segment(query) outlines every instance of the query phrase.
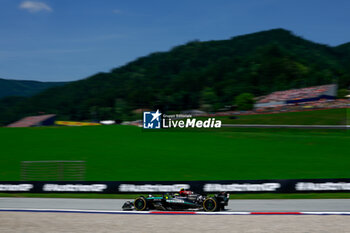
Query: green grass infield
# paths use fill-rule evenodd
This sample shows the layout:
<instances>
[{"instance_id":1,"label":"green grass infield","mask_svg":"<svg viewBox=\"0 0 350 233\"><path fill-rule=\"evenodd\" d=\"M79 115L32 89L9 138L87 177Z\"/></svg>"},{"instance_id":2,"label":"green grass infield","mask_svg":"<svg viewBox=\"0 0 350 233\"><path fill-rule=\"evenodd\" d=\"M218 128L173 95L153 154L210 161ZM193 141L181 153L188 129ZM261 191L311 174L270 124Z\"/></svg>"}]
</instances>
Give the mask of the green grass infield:
<instances>
[{"instance_id":1,"label":"green grass infield","mask_svg":"<svg viewBox=\"0 0 350 233\"><path fill-rule=\"evenodd\" d=\"M93 126L89 127L47 127L25 128L0 128L0 181L19 181L21 177L20 171L21 161L60 160L81 160L86 161L86 180L95 181L172 181L205 180L297 179L310 178L350 178L350 158L349 154L350 136L349 132L344 130L277 129L246 129L224 128L216 130L167 130L149 131L133 126ZM47 180L44 174L41 180Z\"/></svg>"}]
</instances>

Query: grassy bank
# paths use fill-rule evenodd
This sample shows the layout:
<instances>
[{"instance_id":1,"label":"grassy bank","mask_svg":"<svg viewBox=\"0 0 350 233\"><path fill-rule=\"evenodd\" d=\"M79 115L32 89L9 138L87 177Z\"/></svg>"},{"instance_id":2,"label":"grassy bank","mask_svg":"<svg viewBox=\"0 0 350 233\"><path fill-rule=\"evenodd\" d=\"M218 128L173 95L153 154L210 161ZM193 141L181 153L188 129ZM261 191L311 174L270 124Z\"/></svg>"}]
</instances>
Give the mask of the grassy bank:
<instances>
[{"instance_id":1,"label":"grassy bank","mask_svg":"<svg viewBox=\"0 0 350 233\"><path fill-rule=\"evenodd\" d=\"M163 130L150 132L136 127L128 126L98 126L94 127L72 127L0 128L0 180L20 180L20 161L53 160L86 160L87 168L86 180L99 180L104 181L121 180L125 181L142 180L215 180L258 179L334 178L350 178L349 166L350 162L349 151L350 138L348 133L344 131L326 130L300 130L287 129L283 130L249 129L232 129L185 131L171 131Z\"/></svg>"}]
</instances>

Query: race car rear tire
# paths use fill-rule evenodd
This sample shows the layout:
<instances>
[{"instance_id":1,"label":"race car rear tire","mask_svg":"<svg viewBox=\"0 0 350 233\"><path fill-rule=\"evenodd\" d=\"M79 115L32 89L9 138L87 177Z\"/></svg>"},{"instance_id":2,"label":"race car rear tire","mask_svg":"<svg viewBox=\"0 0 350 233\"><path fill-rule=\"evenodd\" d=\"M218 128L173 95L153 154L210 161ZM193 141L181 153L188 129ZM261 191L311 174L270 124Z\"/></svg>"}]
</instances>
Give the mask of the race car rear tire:
<instances>
[{"instance_id":1,"label":"race car rear tire","mask_svg":"<svg viewBox=\"0 0 350 233\"><path fill-rule=\"evenodd\" d=\"M203 209L208 212L211 212L218 211L220 208L219 204L216 198L214 197L208 197L208 198L204 200L203 205Z\"/></svg>"},{"instance_id":2,"label":"race car rear tire","mask_svg":"<svg viewBox=\"0 0 350 233\"><path fill-rule=\"evenodd\" d=\"M225 205L221 205L220 208L220 210L224 211L225 209Z\"/></svg>"},{"instance_id":3,"label":"race car rear tire","mask_svg":"<svg viewBox=\"0 0 350 233\"><path fill-rule=\"evenodd\" d=\"M147 209L148 205L147 199L146 198L141 196L141 197L136 198L134 202L134 206L137 211L143 211Z\"/></svg>"}]
</instances>

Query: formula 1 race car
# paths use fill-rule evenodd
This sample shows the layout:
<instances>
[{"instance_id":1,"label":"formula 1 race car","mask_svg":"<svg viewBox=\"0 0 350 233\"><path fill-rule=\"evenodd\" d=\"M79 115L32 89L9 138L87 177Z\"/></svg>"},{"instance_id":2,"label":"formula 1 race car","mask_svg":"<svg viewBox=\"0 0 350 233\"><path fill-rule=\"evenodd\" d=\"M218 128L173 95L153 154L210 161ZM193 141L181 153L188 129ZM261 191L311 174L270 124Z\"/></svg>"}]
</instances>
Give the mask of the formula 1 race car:
<instances>
[{"instance_id":1,"label":"formula 1 race car","mask_svg":"<svg viewBox=\"0 0 350 233\"><path fill-rule=\"evenodd\" d=\"M147 197L142 196L138 197L133 201L126 201L122 207L123 210L135 210L139 211L152 210L162 210L166 211L179 210L187 210L191 209L202 210L211 212L223 210L228 204L229 198L229 194L225 193L215 194L214 196L210 196L193 193L192 191L181 190L180 193L165 194L161 196L156 196L150 195Z\"/></svg>"}]
</instances>

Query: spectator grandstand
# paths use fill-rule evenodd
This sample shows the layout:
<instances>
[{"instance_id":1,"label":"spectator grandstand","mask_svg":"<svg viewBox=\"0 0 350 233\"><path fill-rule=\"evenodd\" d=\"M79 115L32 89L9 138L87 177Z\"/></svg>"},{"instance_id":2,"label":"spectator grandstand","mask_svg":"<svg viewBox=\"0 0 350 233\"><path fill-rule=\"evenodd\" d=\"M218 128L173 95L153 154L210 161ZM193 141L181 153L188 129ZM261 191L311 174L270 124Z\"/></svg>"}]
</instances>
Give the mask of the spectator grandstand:
<instances>
[{"instance_id":1,"label":"spectator grandstand","mask_svg":"<svg viewBox=\"0 0 350 233\"><path fill-rule=\"evenodd\" d=\"M333 100L325 99L321 99L321 100L305 102L295 104L291 104L277 105L265 107L257 108L253 110L249 111L233 111L217 112L217 113L201 115L201 116L206 117L229 116L240 115L244 115L267 114L276 113L291 112L295 112L315 110L329 109L342 108L350 108L350 99L337 99Z\"/></svg>"},{"instance_id":2,"label":"spectator grandstand","mask_svg":"<svg viewBox=\"0 0 350 233\"><path fill-rule=\"evenodd\" d=\"M54 114L46 114L48 115L44 115L32 116L26 117L20 120L15 122L8 125L6 126L9 127L26 127L45 126L54 125L56 115Z\"/></svg>"},{"instance_id":3,"label":"spectator grandstand","mask_svg":"<svg viewBox=\"0 0 350 233\"><path fill-rule=\"evenodd\" d=\"M337 84L329 84L331 85L326 85L310 87L304 88L281 91L272 92L272 93L266 96L259 97L257 103L255 104L255 108L276 107L294 103L299 103L317 101L323 99L335 99L337 90Z\"/></svg>"},{"instance_id":4,"label":"spectator grandstand","mask_svg":"<svg viewBox=\"0 0 350 233\"><path fill-rule=\"evenodd\" d=\"M280 105L271 106L256 108L255 111L251 111L249 112L256 113L271 113L290 112L296 111L315 110L327 109L342 108L348 108L350 105L350 100L346 99L338 99L334 100L330 99L319 99L321 100L303 102L299 103L291 103Z\"/></svg>"},{"instance_id":5,"label":"spectator grandstand","mask_svg":"<svg viewBox=\"0 0 350 233\"><path fill-rule=\"evenodd\" d=\"M254 110L248 111L223 111L212 114L204 114L201 116L209 116L213 117L218 116L247 115L261 114L268 113L297 112L302 111L319 110L323 109L346 108L350 108L350 99L336 99L337 89L337 84L330 84L328 85L324 85L305 88L287 90L285 91L277 91L265 96L258 97L254 106Z\"/></svg>"}]
</instances>

